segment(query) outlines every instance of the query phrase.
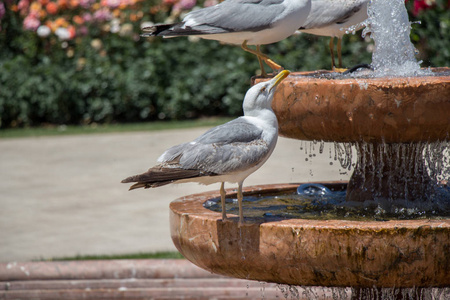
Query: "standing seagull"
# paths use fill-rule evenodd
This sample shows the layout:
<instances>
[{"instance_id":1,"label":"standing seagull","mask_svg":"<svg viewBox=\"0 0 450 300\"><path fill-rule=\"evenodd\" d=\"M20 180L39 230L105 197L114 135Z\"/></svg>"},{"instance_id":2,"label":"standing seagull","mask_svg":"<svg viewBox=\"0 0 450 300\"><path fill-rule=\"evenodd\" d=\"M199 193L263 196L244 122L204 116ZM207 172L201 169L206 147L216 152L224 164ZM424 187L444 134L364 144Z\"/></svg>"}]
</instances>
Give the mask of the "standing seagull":
<instances>
[{"instance_id":1,"label":"standing seagull","mask_svg":"<svg viewBox=\"0 0 450 300\"><path fill-rule=\"evenodd\" d=\"M147 172L124 179L122 183L136 182L129 189L158 187L172 183L197 182L206 185L221 182L220 188L222 211L222 219L226 221L225 196L224 182L238 183L239 225L243 225L242 192L243 181L264 164L274 150L278 136L278 124L277 119L271 107L273 96L277 85L289 75L290 71L284 70L272 79L255 85L247 91L243 103L244 115L225 124L212 128L193 141L171 147L160 156L158 160L159 164L151 168Z\"/></svg>"},{"instance_id":2,"label":"standing seagull","mask_svg":"<svg viewBox=\"0 0 450 300\"><path fill-rule=\"evenodd\" d=\"M159 24L142 29L149 32L143 34L144 37L155 36L171 37L186 36L192 36L234 44L240 44L243 49L257 56L261 69L262 76L266 76L262 62L263 61L274 71L282 70L282 67L260 51L260 45L275 43L288 37L303 25L311 9L311 0L226 0L219 4L190 12L180 23L170 24ZM256 50L250 49L247 45L256 45Z\"/></svg>"},{"instance_id":3,"label":"standing seagull","mask_svg":"<svg viewBox=\"0 0 450 300\"><path fill-rule=\"evenodd\" d=\"M346 31L349 27L357 25L367 19L367 7L369 0L311 0L311 11L303 25L299 29L300 31L311 34L331 37L329 44L332 62L332 69L336 67L334 52L334 38L338 37L337 48L339 64L339 68L342 68L341 47L341 40ZM356 30L361 29L362 26L356 28Z\"/></svg>"}]
</instances>

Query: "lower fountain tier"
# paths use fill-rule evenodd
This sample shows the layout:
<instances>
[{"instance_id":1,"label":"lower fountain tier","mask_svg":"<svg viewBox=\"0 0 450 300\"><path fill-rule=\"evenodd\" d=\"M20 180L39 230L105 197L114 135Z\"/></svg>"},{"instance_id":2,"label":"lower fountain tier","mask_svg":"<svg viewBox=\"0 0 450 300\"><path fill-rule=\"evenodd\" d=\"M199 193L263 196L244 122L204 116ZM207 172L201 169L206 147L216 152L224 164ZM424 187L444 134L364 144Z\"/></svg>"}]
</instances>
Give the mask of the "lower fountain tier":
<instances>
[{"instance_id":1,"label":"lower fountain tier","mask_svg":"<svg viewBox=\"0 0 450 300\"><path fill-rule=\"evenodd\" d=\"M296 285L314 286L391 287L441 287L450 286L450 277L447 269L450 264L449 248L450 244L450 219L434 220L369 221L321 220L321 221L297 219L266 221L262 219L247 219L244 226L238 228L238 217L230 216L230 221L222 222L220 213L206 209L202 204L207 200L220 197L219 191L215 191L183 197L172 202L170 217L172 239L178 250L189 260L198 266L214 273L233 277ZM249 187L244 190L244 195L272 193L277 191L294 192L299 184L281 184ZM236 197L234 190L227 190L228 197Z\"/></svg>"}]
</instances>

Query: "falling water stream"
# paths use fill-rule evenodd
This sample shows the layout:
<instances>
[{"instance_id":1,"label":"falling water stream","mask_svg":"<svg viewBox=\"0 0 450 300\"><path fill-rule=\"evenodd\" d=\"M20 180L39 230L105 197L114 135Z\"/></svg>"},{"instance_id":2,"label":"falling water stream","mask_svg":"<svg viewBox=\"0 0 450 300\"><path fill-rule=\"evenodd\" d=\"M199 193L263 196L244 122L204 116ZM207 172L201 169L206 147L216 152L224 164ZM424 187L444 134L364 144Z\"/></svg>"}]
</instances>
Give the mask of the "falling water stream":
<instances>
[{"instance_id":1,"label":"falling water stream","mask_svg":"<svg viewBox=\"0 0 450 300\"><path fill-rule=\"evenodd\" d=\"M395 162L404 162L408 156L413 159L417 156L425 157L426 173L426 178L432 181L426 183L431 186L429 191L421 201L408 202L403 199L383 199L376 196L377 180L383 166L373 164L374 184L374 198L360 203L346 201L346 194L345 185L334 184L331 189L323 185L307 184L300 186L297 190L287 194L256 194L244 197L244 213L247 218L263 218L269 220L297 218L306 219L324 219L367 220L420 219L430 218L437 219L450 217L450 188L446 183L450 178L450 142L442 142L438 143L428 143L418 148L422 152L418 154L416 148L409 145L399 144L394 147L398 155L403 157L395 157ZM330 153L323 153L325 142L302 142L301 150L305 152L306 159L314 165L314 159L328 159L330 164L339 166L341 171L359 171L355 167L360 168L362 164L356 164L357 150L351 143L334 143L330 148ZM424 180L422 174L418 168L406 168L406 165L392 168L399 173L391 174L392 178L396 177L415 178L416 182L411 185L421 185ZM220 197L206 201L204 206L217 212L221 211ZM227 198L226 203L227 212L238 214L237 198ZM378 151L384 151L386 144L380 144ZM373 145L363 143L358 146L369 148ZM407 171L413 174L407 176L403 173ZM365 152L373 153L374 149Z\"/></svg>"}]
</instances>

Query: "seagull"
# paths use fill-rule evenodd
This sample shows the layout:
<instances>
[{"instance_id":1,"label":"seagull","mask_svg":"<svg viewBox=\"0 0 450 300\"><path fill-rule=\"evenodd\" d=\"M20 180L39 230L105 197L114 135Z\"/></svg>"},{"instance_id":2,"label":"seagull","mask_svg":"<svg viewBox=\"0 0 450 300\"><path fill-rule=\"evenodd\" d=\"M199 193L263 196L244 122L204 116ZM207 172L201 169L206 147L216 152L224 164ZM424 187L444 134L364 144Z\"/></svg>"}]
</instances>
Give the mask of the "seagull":
<instances>
[{"instance_id":1,"label":"seagull","mask_svg":"<svg viewBox=\"0 0 450 300\"><path fill-rule=\"evenodd\" d=\"M338 58L339 64L339 68L342 68L341 48L341 41L346 30L353 26L356 26L354 30L358 30L363 27L362 22L368 18L367 11L367 7L369 0L311 0L311 9L306 21L304 23L299 29L299 31L311 34L331 37L329 44L332 62L332 69L335 69L334 42L334 38L338 37L337 48Z\"/></svg>"},{"instance_id":2,"label":"seagull","mask_svg":"<svg viewBox=\"0 0 450 300\"><path fill-rule=\"evenodd\" d=\"M221 182L220 190L223 221L227 220L225 205L226 193L224 187L225 182L238 184L237 198L239 205L239 226L244 223L242 204L243 197L242 188L244 180L263 165L273 152L278 138L278 124L277 119L271 107L272 100L277 85L291 73L284 70L270 80L256 84L247 91L243 103L244 116L238 118L209 130L191 142L180 144L172 147L165 151L158 159L158 164L142 174L128 177L121 183L134 183L128 190L140 188L152 188L174 183L195 182L206 185Z\"/></svg>"},{"instance_id":3,"label":"seagull","mask_svg":"<svg viewBox=\"0 0 450 300\"><path fill-rule=\"evenodd\" d=\"M160 36L164 37L195 36L205 39L215 40L227 43L241 45L242 49L257 56L261 70L261 75L266 77L263 65L263 60L273 71L281 71L282 67L260 51L260 45L275 43L288 37L296 32L304 23L311 9L311 0L226 0L216 5L192 11L186 15L181 22L172 24L157 24L153 26L143 28L147 33L142 34L143 37ZM256 50L248 47L248 45L256 45Z\"/></svg>"}]
</instances>

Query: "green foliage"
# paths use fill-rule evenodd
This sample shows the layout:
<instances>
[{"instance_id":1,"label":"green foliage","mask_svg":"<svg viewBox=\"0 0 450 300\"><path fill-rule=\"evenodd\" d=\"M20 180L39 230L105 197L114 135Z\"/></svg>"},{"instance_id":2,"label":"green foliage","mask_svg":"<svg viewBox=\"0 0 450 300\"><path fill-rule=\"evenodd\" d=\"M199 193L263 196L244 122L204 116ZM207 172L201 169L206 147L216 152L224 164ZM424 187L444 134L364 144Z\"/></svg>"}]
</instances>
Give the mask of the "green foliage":
<instances>
[{"instance_id":1,"label":"green foliage","mask_svg":"<svg viewBox=\"0 0 450 300\"><path fill-rule=\"evenodd\" d=\"M73 257L52 258L50 261L61 261L94 260L111 260L134 259L184 259L183 255L178 252L171 252L165 251L167 252L145 253L128 254L118 255L80 255Z\"/></svg>"},{"instance_id":2,"label":"green foliage","mask_svg":"<svg viewBox=\"0 0 450 300\"><path fill-rule=\"evenodd\" d=\"M80 124L149 121L163 119L188 119L203 116L235 116L241 114L242 99L250 84L250 79L260 67L254 56L245 52L238 46L224 45L215 41L204 40L192 41L187 38L160 39L138 39L138 24L134 24L134 34L127 36L105 32L95 27L90 28L90 35L65 42L40 38L34 32L22 30L20 15L7 10L0 33L0 128L34 126L50 123L55 124ZM423 23L413 25L412 39L419 51L425 66L450 66L450 12L444 0L438 0L434 8L423 11L411 20L419 20ZM303 34L293 36L278 43L261 47L263 51L290 71L329 69L331 64L328 46L328 38ZM371 63L370 43L363 40L358 34L345 36L343 43L343 64L348 67L361 63Z\"/></svg>"},{"instance_id":3,"label":"green foliage","mask_svg":"<svg viewBox=\"0 0 450 300\"><path fill-rule=\"evenodd\" d=\"M88 134L97 134L122 132L145 131L149 131L175 129L181 129L201 127L214 127L225 123L231 120L231 117L212 117L210 118L202 118L190 120L182 120L178 121L174 120L170 120L135 123L126 123L100 124L94 123L86 125L53 125L53 124L37 127L15 128L8 128L0 130L0 138L14 138L31 137L46 136L65 135Z\"/></svg>"},{"instance_id":4,"label":"green foliage","mask_svg":"<svg viewBox=\"0 0 450 300\"><path fill-rule=\"evenodd\" d=\"M423 10L416 16L411 16L410 19L413 22L420 22L420 24L412 24L411 39L419 52L419 59L423 60L422 66L450 66L450 3L446 0L436 0L434 6L427 10ZM412 7L413 3L408 3L408 7Z\"/></svg>"}]
</instances>

